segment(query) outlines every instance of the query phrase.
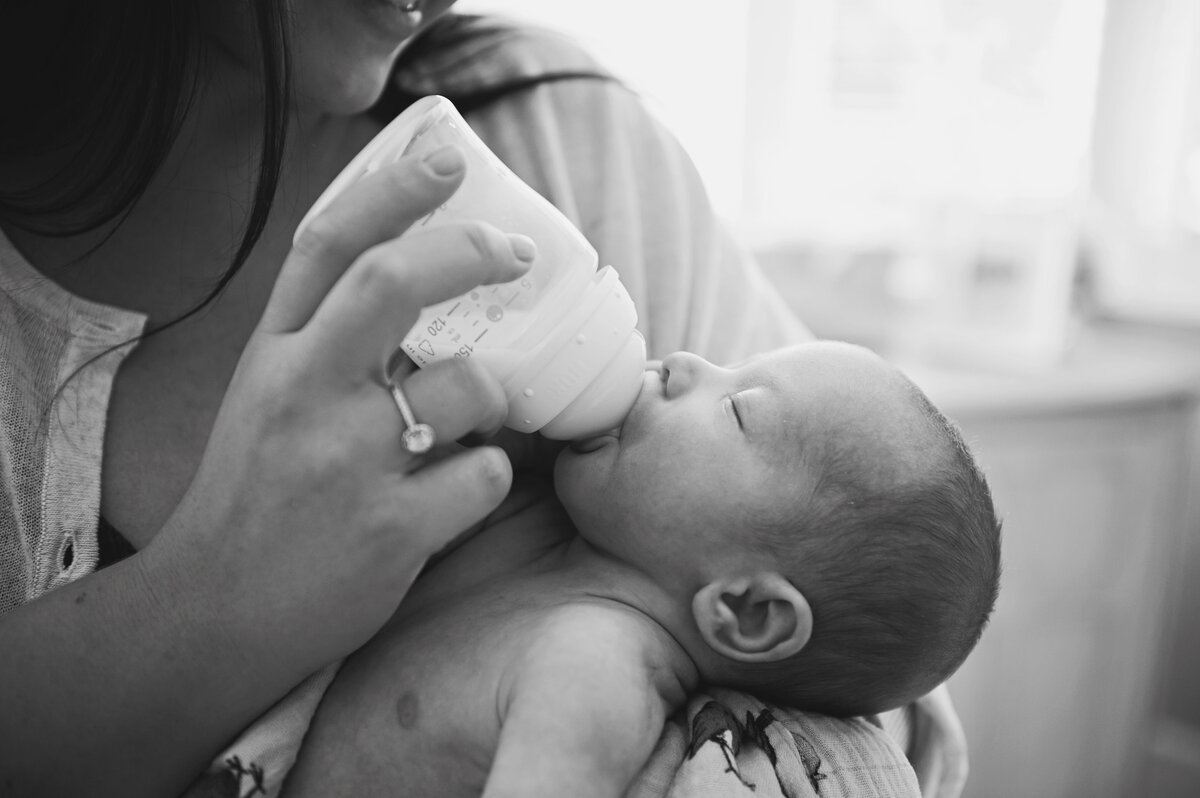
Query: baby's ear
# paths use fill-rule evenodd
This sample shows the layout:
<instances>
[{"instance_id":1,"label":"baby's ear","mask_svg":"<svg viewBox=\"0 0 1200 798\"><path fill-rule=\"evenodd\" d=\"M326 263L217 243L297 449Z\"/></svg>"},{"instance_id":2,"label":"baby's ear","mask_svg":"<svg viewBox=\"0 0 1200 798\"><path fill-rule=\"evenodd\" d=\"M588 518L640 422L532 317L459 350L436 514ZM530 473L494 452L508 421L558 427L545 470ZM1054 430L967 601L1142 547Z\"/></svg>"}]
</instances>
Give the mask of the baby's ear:
<instances>
[{"instance_id":1,"label":"baby's ear","mask_svg":"<svg viewBox=\"0 0 1200 798\"><path fill-rule=\"evenodd\" d=\"M784 659L798 652L807 644L812 632L812 613L806 598L785 578L777 572L763 572L750 576L717 579L699 590L693 598L692 606L694 619L705 642L717 653L739 662L770 662Z\"/></svg>"}]
</instances>

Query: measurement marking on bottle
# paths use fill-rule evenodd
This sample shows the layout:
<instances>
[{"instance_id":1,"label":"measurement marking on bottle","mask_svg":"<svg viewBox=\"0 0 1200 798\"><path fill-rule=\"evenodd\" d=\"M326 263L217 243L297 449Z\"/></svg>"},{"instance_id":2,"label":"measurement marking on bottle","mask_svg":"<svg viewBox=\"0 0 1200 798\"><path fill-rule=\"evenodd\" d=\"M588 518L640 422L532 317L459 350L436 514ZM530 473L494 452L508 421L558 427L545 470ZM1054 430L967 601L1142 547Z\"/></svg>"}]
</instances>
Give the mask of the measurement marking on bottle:
<instances>
[{"instance_id":1,"label":"measurement marking on bottle","mask_svg":"<svg viewBox=\"0 0 1200 798\"><path fill-rule=\"evenodd\" d=\"M504 307L508 307L520 294L520 291L514 293L512 297L507 300L504 304Z\"/></svg>"},{"instance_id":2,"label":"measurement marking on bottle","mask_svg":"<svg viewBox=\"0 0 1200 798\"><path fill-rule=\"evenodd\" d=\"M473 341L476 343L486 335L490 328L483 330L483 332Z\"/></svg>"},{"instance_id":3,"label":"measurement marking on bottle","mask_svg":"<svg viewBox=\"0 0 1200 798\"><path fill-rule=\"evenodd\" d=\"M459 301L447 312L447 316L453 315L453 313L462 305L461 301Z\"/></svg>"}]
</instances>

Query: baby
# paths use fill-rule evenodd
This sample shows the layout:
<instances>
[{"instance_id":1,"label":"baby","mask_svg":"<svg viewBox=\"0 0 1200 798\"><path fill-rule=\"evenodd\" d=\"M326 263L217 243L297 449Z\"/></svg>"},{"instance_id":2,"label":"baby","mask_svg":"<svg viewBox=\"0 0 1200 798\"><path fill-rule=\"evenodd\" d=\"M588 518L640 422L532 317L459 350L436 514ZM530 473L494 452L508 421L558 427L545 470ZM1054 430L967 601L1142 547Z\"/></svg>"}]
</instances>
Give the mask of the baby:
<instances>
[{"instance_id":1,"label":"baby","mask_svg":"<svg viewBox=\"0 0 1200 798\"><path fill-rule=\"evenodd\" d=\"M620 430L573 445L559 456L553 473L558 502L520 482L481 532L426 572L384 631L346 664L321 705L284 793L288 795L538 796L532 785L555 785L550 795L621 795L648 758L668 717L701 682L735 687L780 705L844 716L880 712L920 697L952 674L977 642L997 596L999 573L999 530L988 487L957 431L901 373L871 352L848 344L816 342L779 350L725 370L687 353L673 354L647 375L638 400Z\"/></svg>"}]
</instances>

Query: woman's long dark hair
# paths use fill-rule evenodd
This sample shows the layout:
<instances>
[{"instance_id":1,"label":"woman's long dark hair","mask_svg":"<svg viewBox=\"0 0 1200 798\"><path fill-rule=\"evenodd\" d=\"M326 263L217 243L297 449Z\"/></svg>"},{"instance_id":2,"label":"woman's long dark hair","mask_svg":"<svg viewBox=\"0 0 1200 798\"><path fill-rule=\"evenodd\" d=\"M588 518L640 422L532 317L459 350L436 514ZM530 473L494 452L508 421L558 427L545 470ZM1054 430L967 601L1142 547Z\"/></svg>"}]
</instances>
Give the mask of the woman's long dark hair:
<instances>
[{"instance_id":1,"label":"woman's long dark hair","mask_svg":"<svg viewBox=\"0 0 1200 798\"><path fill-rule=\"evenodd\" d=\"M0 15L0 171L25 159L47 157L62 167L28 185L0 184L0 222L44 235L67 236L95 229L128 216L165 160L199 87L203 55L199 5L193 0L126 0L116 3L49 4L40 0L6 0ZM281 173L292 102L287 0L252 0L263 98L261 147L254 193L240 243L230 263L203 298L185 313L144 333L149 336L191 317L218 297L248 258L267 222ZM495 85L452 99L465 114L512 93L557 80L612 78L601 72L560 72ZM447 14L404 51L403 59L416 59L429 50L451 47L472 35L471 18ZM393 84L373 112L385 122L418 98Z\"/></svg>"},{"instance_id":2,"label":"woman's long dark hair","mask_svg":"<svg viewBox=\"0 0 1200 798\"><path fill-rule=\"evenodd\" d=\"M200 11L194 0L129 0L119 3L44 3L39 0L9 0L0 32L0 165L45 158L56 170L26 185L5 184L0 190L0 222L48 236L71 236L122 220L138 202L169 153L197 91L202 60ZM284 3L277 0L256 0L253 5L264 99L260 156L253 198L241 240L231 262L206 295L184 315L158 326L153 332L178 323L214 300L242 266L265 227L281 171L290 111L290 75Z\"/></svg>"}]
</instances>

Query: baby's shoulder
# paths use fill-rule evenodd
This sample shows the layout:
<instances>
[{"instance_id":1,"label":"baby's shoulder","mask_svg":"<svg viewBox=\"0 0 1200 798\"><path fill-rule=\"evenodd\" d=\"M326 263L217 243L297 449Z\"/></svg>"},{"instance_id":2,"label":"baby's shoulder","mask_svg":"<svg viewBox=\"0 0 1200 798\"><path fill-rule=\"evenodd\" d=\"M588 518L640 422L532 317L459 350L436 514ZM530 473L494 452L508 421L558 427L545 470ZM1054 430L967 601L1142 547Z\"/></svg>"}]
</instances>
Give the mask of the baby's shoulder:
<instances>
[{"instance_id":1,"label":"baby's shoulder","mask_svg":"<svg viewBox=\"0 0 1200 798\"><path fill-rule=\"evenodd\" d=\"M658 627L655 621L642 611L614 600L587 595L563 597L561 602L545 610L538 630L548 639L565 643L580 643L587 641L611 642L618 639L625 640L639 649L655 644L657 637L655 631Z\"/></svg>"},{"instance_id":2,"label":"baby's shoulder","mask_svg":"<svg viewBox=\"0 0 1200 798\"><path fill-rule=\"evenodd\" d=\"M534 628L530 629L520 656L522 667L573 675L575 679L584 674L607 681L613 675L620 680L650 683L677 659L670 649L670 639L653 619L639 611L613 601L588 597L568 599L561 604L544 610Z\"/></svg>"},{"instance_id":3,"label":"baby's shoulder","mask_svg":"<svg viewBox=\"0 0 1200 798\"><path fill-rule=\"evenodd\" d=\"M546 610L530 627L515 659L512 684L517 693L528 695L532 691L547 705L583 703L594 708L597 702L604 702L608 711L622 717L632 712L639 715L656 707L669 712L679 701L681 693L677 688L683 676L666 672L672 668L673 657L653 631L648 618L634 611L593 600L577 600Z\"/></svg>"}]
</instances>

